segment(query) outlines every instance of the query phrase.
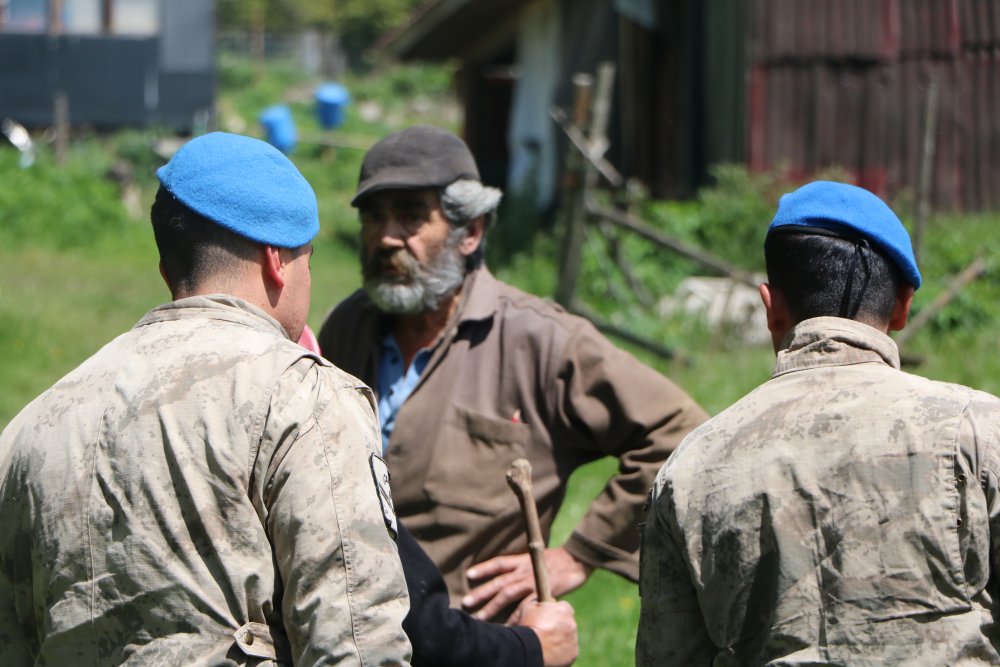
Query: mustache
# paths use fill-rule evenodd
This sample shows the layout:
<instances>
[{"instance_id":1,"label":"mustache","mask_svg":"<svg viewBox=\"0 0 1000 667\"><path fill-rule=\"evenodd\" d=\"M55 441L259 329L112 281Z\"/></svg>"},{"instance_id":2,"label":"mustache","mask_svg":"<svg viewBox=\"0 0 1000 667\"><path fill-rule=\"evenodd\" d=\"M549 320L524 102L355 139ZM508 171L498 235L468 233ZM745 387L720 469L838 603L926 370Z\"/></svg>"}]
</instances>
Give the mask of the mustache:
<instances>
[{"instance_id":1,"label":"mustache","mask_svg":"<svg viewBox=\"0 0 1000 667\"><path fill-rule=\"evenodd\" d=\"M377 278L389 270L394 270L405 276L413 277L419 274L422 268L418 261L401 249L378 250L364 261L362 269L364 279Z\"/></svg>"}]
</instances>

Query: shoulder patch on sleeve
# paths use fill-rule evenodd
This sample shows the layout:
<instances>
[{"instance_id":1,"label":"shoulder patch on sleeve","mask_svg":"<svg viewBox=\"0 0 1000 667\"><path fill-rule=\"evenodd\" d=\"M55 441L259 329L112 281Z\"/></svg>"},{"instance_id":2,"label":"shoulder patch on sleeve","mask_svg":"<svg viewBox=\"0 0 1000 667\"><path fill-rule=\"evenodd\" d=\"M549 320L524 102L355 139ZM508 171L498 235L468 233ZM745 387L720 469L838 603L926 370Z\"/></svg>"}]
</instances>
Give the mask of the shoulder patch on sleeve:
<instances>
[{"instance_id":1,"label":"shoulder patch on sleeve","mask_svg":"<svg viewBox=\"0 0 1000 667\"><path fill-rule=\"evenodd\" d=\"M397 518L395 514L390 491L390 474L384 459L373 453L370 457L370 463L377 493L386 526L395 541L398 533Z\"/></svg>"}]
</instances>

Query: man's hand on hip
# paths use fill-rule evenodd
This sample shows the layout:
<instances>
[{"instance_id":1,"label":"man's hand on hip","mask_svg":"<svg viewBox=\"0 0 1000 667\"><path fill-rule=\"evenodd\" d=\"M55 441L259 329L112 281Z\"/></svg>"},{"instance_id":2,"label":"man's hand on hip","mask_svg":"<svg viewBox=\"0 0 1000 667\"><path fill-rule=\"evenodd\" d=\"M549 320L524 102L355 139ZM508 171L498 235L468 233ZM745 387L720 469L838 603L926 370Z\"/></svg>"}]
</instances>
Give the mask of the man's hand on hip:
<instances>
[{"instance_id":1,"label":"man's hand on hip","mask_svg":"<svg viewBox=\"0 0 1000 667\"><path fill-rule=\"evenodd\" d=\"M537 595L530 557L527 553L499 556L477 564L467 570L466 575L472 583L480 582L462 600L463 607L468 610L476 610L474 616L481 620L489 620L505 609L532 595ZM561 596L581 586L589 576L592 568L576 559L563 548L545 549L544 555L553 596Z\"/></svg>"}]
</instances>

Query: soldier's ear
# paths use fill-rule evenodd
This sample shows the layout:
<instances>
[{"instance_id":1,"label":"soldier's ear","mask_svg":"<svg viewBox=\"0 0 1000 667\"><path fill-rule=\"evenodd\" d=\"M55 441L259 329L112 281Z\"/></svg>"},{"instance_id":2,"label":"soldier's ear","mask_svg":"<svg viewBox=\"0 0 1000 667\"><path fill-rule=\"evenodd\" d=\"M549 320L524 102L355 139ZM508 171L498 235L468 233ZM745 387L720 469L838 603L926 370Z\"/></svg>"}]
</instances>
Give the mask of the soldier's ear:
<instances>
[{"instance_id":1,"label":"soldier's ear","mask_svg":"<svg viewBox=\"0 0 1000 667\"><path fill-rule=\"evenodd\" d=\"M283 288L285 284L285 280L284 267L285 263L281 255L281 249L273 246L264 246L264 263L262 267L265 282L278 288Z\"/></svg>"},{"instance_id":2,"label":"soldier's ear","mask_svg":"<svg viewBox=\"0 0 1000 667\"><path fill-rule=\"evenodd\" d=\"M902 330L906 325L914 294L914 288L908 284L901 284L897 289L896 300L890 318L888 325L890 331Z\"/></svg>"},{"instance_id":3,"label":"soldier's ear","mask_svg":"<svg viewBox=\"0 0 1000 667\"><path fill-rule=\"evenodd\" d=\"M762 283L759 288L760 296L766 311L768 329L771 335L775 351L779 350L779 345L785 335L794 325L783 292L778 288L773 287L766 283Z\"/></svg>"}]
</instances>

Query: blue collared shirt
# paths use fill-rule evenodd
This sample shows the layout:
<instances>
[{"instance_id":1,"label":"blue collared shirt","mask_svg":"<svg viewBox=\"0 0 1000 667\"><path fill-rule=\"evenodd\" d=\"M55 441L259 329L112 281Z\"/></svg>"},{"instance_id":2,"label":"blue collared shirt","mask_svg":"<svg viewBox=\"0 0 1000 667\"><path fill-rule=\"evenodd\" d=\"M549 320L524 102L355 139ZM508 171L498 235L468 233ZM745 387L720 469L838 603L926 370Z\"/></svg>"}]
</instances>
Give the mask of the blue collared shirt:
<instances>
[{"instance_id":1,"label":"blue collared shirt","mask_svg":"<svg viewBox=\"0 0 1000 667\"><path fill-rule=\"evenodd\" d=\"M387 451L389 441L395 425L396 416L405 401L413 391L418 383L420 377L432 354L432 348L424 348L417 352L409 367L404 369L403 356L391 331L382 341L378 373L378 407L382 438L383 454Z\"/></svg>"}]
</instances>

